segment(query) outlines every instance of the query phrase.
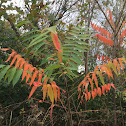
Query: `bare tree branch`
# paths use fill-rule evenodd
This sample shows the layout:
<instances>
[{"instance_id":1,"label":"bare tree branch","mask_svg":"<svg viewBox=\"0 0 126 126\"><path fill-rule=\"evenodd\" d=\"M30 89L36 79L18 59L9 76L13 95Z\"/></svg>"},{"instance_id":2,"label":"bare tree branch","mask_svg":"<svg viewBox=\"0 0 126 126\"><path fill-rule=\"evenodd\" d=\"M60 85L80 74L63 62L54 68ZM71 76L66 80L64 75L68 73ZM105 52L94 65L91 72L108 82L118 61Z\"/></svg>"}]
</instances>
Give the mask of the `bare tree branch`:
<instances>
[{"instance_id":1,"label":"bare tree branch","mask_svg":"<svg viewBox=\"0 0 126 126\"><path fill-rule=\"evenodd\" d=\"M101 7L101 6L97 0L94 1L98 4L98 5L100 9L104 15L111 28L114 34L115 29L114 31L114 29L110 22L105 13Z\"/></svg>"},{"instance_id":2,"label":"bare tree branch","mask_svg":"<svg viewBox=\"0 0 126 126\"><path fill-rule=\"evenodd\" d=\"M125 0L123 6L123 7L120 12L119 16L118 21L116 24L116 27L119 25L121 17L122 17L123 11L125 7L126 3L126 0Z\"/></svg>"}]
</instances>

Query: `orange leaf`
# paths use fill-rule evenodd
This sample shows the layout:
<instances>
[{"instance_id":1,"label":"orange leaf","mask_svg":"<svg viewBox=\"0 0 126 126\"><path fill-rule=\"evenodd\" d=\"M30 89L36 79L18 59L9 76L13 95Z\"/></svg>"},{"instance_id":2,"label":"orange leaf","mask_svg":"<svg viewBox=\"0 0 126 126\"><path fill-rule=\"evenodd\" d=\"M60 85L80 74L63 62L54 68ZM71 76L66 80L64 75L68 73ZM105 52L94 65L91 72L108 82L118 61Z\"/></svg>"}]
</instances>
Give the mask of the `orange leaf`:
<instances>
[{"instance_id":1,"label":"orange leaf","mask_svg":"<svg viewBox=\"0 0 126 126\"><path fill-rule=\"evenodd\" d=\"M47 85L43 85L43 89L42 87L43 93L43 102L46 96L47 90Z\"/></svg>"},{"instance_id":2,"label":"orange leaf","mask_svg":"<svg viewBox=\"0 0 126 126\"><path fill-rule=\"evenodd\" d=\"M47 60L54 60L54 58L50 58Z\"/></svg>"},{"instance_id":3,"label":"orange leaf","mask_svg":"<svg viewBox=\"0 0 126 126\"><path fill-rule=\"evenodd\" d=\"M108 84L108 90L110 91L111 88L111 84Z\"/></svg>"},{"instance_id":4,"label":"orange leaf","mask_svg":"<svg viewBox=\"0 0 126 126\"><path fill-rule=\"evenodd\" d=\"M12 52L8 58L5 62L8 62L11 58L12 57L16 54L18 54L14 51L12 51Z\"/></svg>"},{"instance_id":5,"label":"orange leaf","mask_svg":"<svg viewBox=\"0 0 126 126\"><path fill-rule=\"evenodd\" d=\"M42 76L43 75L39 70L39 75L38 80L39 84L41 82Z\"/></svg>"},{"instance_id":6,"label":"orange leaf","mask_svg":"<svg viewBox=\"0 0 126 126\"><path fill-rule=\"evenodd\" d=\"M37 88L37 86L33 86L28 98L28 99L31 98L31 97Z\"/></svg>"},{"instance_id":7,"label":"orange leaf","mask_svg":"<svg viewBox=\"0 0 126 126\"><path fill-rule=\"evenodd\" d=\"M104 96L105 94L105 88L106 87L102 86L102 92Z\"/></svg>"},{"instance_id":8,"label":"orange leaf","mask_svg":"<svg viewBox=\"0 0 126 126\"><path fill-rule=\"evenodd\" d=\"M56 49L62 53L60 42L59 43L57 33L53 34L55 33L51 32L51 38L52 36L53 43Z\"/></svg>"},{"instance_id":9,"label":"orange leaf","mask_svg":"<svg viewBox=\"0 0 126 126\"><path fill-rule=\"evenodd\" d=\"M93 100L95 98L95 94L94 91L91 91L92 95Z\"/></svg>"},{"instance_id":10,"label":"orange leaf","mask_svg":"<svg viewBox=\"0 0 126 126\"><path fill-rule=\"evenodd\" d=\"M98 81L96 76L94 72L92 75L92 81L94 79L96 87L98 88Z\"/></svg>"},{"instance_id":11,"label":"orange leaf","mask_svg":"<svg viewBox=\"0 0 126 126\"><path fill-rule=\"evenodd\" d=\"M85 93L84 92L85 96L85 100L87 101L87 94Z\"/></svg>"},{"instance_id":12,"label":"orange leaf","mask_svg":"<svg viewBox=\"0 0 126 126\"><path fill-rule=\"evenodd\" d=\"M42 84L47 84L47 76L44 80L44 83Z\"/></svg>"},{"instance_id":13,"label":"orange leaf","mask_svg":"<svg viewBox=\"0 0 126 126\"><path fill-rule=\"evenodd\" d=\"M78 91L79 92L78 99L80 98L81 94L81 88L79 88Z\"/></svg>"},{"instance_id":14,"label":"orange leaf","mask_svg":"<svg viewBox=\"0 0 126 126\"><path fill-rule=\"evenodd\" d=\"M57 93L56 84L53 80L53 82L51 82L53 90L55 100L57 103Z\"/></svg>"},{"instance_id":15,"label":"orange leaf","mask_svg":"<svg viewBox=\"0 0 126 126\"><path fill-rule=\"evenodd\" d=\"M50 118L52 118L53 107L53 103L51 106L51 109Z\"/></svg>"},{"instance_id":16,"label":"orange leaf","mask_svg":"<svg viewBox=\"0 0 126 126\"><path fill-rule=\"evenodd\" d=\"M12 66L17 58L17 57L20 58L21 58L21 55L15 55L10 65L10 68Z\"/></svg>"},{"instance_id":17,"label":"orange leaf","mask_svg":"<svg viewBox=\"0 0 126 126\"><path fill-rule=\"evenodd\" d=\"M124 70L123 64L121 60L121 58L118 58L121 68Z\"/></svg>"},{"instance_id":18,"label":"orange leaf","mask_svg":"<svg viewBox=\"0 0 126 126\"><path fill-rule=\"evenodd\" d=\"M82 83L83 85L85 81L84 80L80 82L78 86L78 90L82 85ZM85 82L85 84L86 84L86 83Z\"/></svg>"},{"instance_id":19,"label":"orange leaf","mask_svg":"<svg viewBox=\"0 0 126 126\"><path fill-rule=\"evenodd\" d=\"M106 83L105 88L107 94L108 91L108 85Z\"/></svg>"},{"instance_id":20,"label":"orange leaf","mask_svg":"<svg viewBox=\"0 0 126 126\"><path fill-rule=\"evenodd\" d=\"M89 81L91 85L91 90L93 90L93 83L91 79L92 78L88 78Z\"/></svg>"},{"instance_id":21,"label":"orange leaf","mask_svg":"<svg viewBox=\"0 0 126 126\"><path fill-rule=\"evenodd\" d=\"M32 74L32 73L35 68L36 67L32 67L32 66L33 65L29 66L29 70L31 74ZM28 72L26 79L26 84L27 82L31 76Z\"/></svg>"},{"instance_id":22,"label":"orange leaf","mask_svg":"<svg viewBox=\"0 0 126 126\"><path fill-rule=\"evenodd\" d=\"M19 69L23 69L23 65L24 65L26 61L25 60L21 62Z\"/></svg>"},{"instance_id":23,"label":"orange leaf","mask_svg":"<svg viewBox=\"0 0 126 126\"><path fill-rule=\"evenodd\" d=\"M0 50L5 51L10 50L10 48L4 48L0 49Z\"/></svg>"},{"instance_id":24,"label":"orange leaf","mask_svg":"<svg viewBox=\"0 0 126 126\"><path fill-rule=\"evenodd\" d=\"M58 99L60 99L60 89L61 88L57 87L58 91Z\"/></svg>"},{"instance_id":25,"label":"orange leaf","mask_svg":"<svg viewBox=\"0 0 126 126\"><path fill-rule=\"evenodd\" d=\"M84 102L83 98L83 94L81 97L81 103Z\"/></svg>"},{"instance_id":26,"label":"orange leaf","mask_svg":"<svg viewBox=\"0 0 126 126\"><path fill-rule=\"evenodd\" d=\"M37 102L41 103L44 101L40 100Z\"/></svg>"},{"instance_id":27,"label":"orange leaf","mask_svg":"<svg viewBox=\"0 0 126 126\"><path fill-rule=\"evenodd\" d=\"M27 75L27 71L30 65L31 64L26 64L24 68L22 76L22 80L24 80L24 79Z\"/></svg>"},{"instance_id":28,"label":"orange leaf","mask_svg":"<svg viewBox=\"0 0 126 126\"><path fill-rule=\"evenodd\" d=\"M118 70L120 73L120 68L118 63L116 59L113 59L113 63L114 65Z\"/></svg>"},{"instance_id":29,"label":"orange leaf","mask_svg":"<svg viewBox=\"0 0 126 126\"><path fill-rule=\"evenodd\" d=\"M88 92L88 97L89 101L91 98L91 94L92 93Z\"/></svg>"},{"instance_id":30,"label":"orange leaf","mask_svg":"<svg viewBox=\"0 0 126 126\"><path fill-rule=\"evenodd\" d=\"M95 98L97 95L97 89L94 89Z\"/></svg>"},{"instance_id":31,"label":"orange leaf","mask_svg":"<svg viewBox=\"0 0 126 126\"><path fill-rule=\"evenodd\" d=\"M24 61L24 58L21 58L17 59L17 61L15 65L16 68L18 68L20 64L20 62Z\"/></svg>"},{"instance_id":32,"label":"orange leaf","mask_svg":"<svg viewBox=\"0 0 126 126\"><path fill-rule=\"evenodd\" d=\"M101 89L102 88L98 87L98 93L101 98Z\"/></svg>"},{"instance_id":33,"label":"orange leaf","mask_svg":"<svg viewBox=\"0 0 126 126\"><path fill-rule=\"evenodd\" d=\"M115 84L111 84L111 86L115 89L116 89L114 85Z\"/></svg>"},{"instance_id":34,"label":"orange leaf","mask_svg":"<svg viewBox=\"0 0 126 126\"><path fill-rule=\"evenodd\" d=\"M37 69L33 74L33 76L31 78L31 82L29 83L30 85L31 86L37 76L38 72Z\"/></svg>"},{"instance_id":35,"label":"orange leaf","mask_svg":"<svg viewBox=\"0 0 126 126\"><path fill-rule=\"evenodd\" d=\"M62 55L60 51L58 51L57 54L58 54L58 58L61 63L63 63L62 60Z\"/></svg>"},{"instance_id":36,"label":"orange leaf","mask_svg":"<svg viewBox=\"0 0 126 126\"><path fill-rule=\"evenodd\" d=\"M125 27L125 20L123 23L123 27Z\"/></svg>"}]
</instances>

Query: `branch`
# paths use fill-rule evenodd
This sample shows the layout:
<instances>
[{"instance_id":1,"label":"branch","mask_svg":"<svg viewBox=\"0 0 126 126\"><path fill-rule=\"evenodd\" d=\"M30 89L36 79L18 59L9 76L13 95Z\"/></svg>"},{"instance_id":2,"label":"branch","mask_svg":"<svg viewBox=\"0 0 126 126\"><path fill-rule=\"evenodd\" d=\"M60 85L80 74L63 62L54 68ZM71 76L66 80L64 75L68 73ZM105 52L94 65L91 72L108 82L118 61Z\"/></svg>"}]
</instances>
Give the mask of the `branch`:
<instances>
[{"instance_id":1,"label":"branch","mask_svg":"<svg viewBox=\"0 0 126 126\"><path fill-rule=\"evenodd\" d=\"M20 35L16 28L14 24L8 16L8 14L6 18L5 16L6 20L8 20L13 30L15 31L17 37L18 39Z\"/></svg>"},{"instance_id":2,"label":"branch","mask_svg":"<svg viewBox=\"0 0 126 126\"><path fill-rule=\"evenodd\" d=\"M125 20L126 16L126 14L123 18L122 22L119 27L115 35L116 37L122 25L124 20Z\"/></svg>"},{"instance_id":3,"label":"branch","mask_svg":"<svg viewBox=\"0 0 126 126\"><path fill-rule=\"evenodd\" d=\"M114 34L114 30L115 31L110 22L103 10L97 0L94 1L98 4L98 5L100 9L104 15L111 28Z\"/></svg>"},{"instance_id":4,"label":"branch","mask_svg":"<svg viewBox=\"0 0 126 126\"><path fill-rule=\"evenodd\" d=\"M116 23L116 27L119 25L121 17L123 13L124 7L125 9L126 2L126 0L125 1L125 2L124 2L122 10L120 12L117 24Z\"/></svg>"}]
</instances>

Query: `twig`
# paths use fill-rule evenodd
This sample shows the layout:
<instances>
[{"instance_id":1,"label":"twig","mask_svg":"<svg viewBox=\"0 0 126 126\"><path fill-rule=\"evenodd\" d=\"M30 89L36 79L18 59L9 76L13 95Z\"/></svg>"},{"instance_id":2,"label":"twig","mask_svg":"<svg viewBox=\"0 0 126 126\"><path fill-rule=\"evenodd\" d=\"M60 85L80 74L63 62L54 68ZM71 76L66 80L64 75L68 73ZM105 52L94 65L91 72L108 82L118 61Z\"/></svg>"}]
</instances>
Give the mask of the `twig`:
<instances>
[{"instance_id":1,"label":"twig","mask_svg":"<svg viewBox=\"0 0 126 126\"><path fill-rule=\"evenodd\" d=\"M79 113L77 114L83 113L92 112L105 111L107 110L85 110L87 111L75 112L71 111L72 114Z\"/></svg>"},{"instance_id":2,"label":"twig","mask_svg":"<svg viewBox=\"0 0 126 126\"><path fill-rule=\"evenodd\" d=\"M104 15L111 28L114 34L114 30L115 31L110 22L103 10L100 5L98 1L96 0L95 0L98 5L100 9Z\"/></svg>"}]
</instances>

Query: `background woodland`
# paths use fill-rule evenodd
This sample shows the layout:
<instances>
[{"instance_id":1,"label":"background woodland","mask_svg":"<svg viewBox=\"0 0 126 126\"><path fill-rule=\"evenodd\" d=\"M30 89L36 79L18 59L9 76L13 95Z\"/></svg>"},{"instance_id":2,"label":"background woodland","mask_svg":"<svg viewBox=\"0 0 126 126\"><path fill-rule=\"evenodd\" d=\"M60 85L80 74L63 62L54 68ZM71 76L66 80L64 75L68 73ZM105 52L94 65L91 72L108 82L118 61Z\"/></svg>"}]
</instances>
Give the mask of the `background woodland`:
<instances>
[{"instance_id":1,"label":"background woodland","mask_svg":"<svg viewBox=\"0 0 126 126\"><path fill-rule=\"evenodd\" d=\"M61 0L22 0L21 5L17 0L17 5L13 1L5 0L1 0L0 7L0 86L0 125L5 126L61 126L122 126L126 126L126 45L126 0L100 0L102 1L94 0Z\"/></svg>"}]
</instances>

